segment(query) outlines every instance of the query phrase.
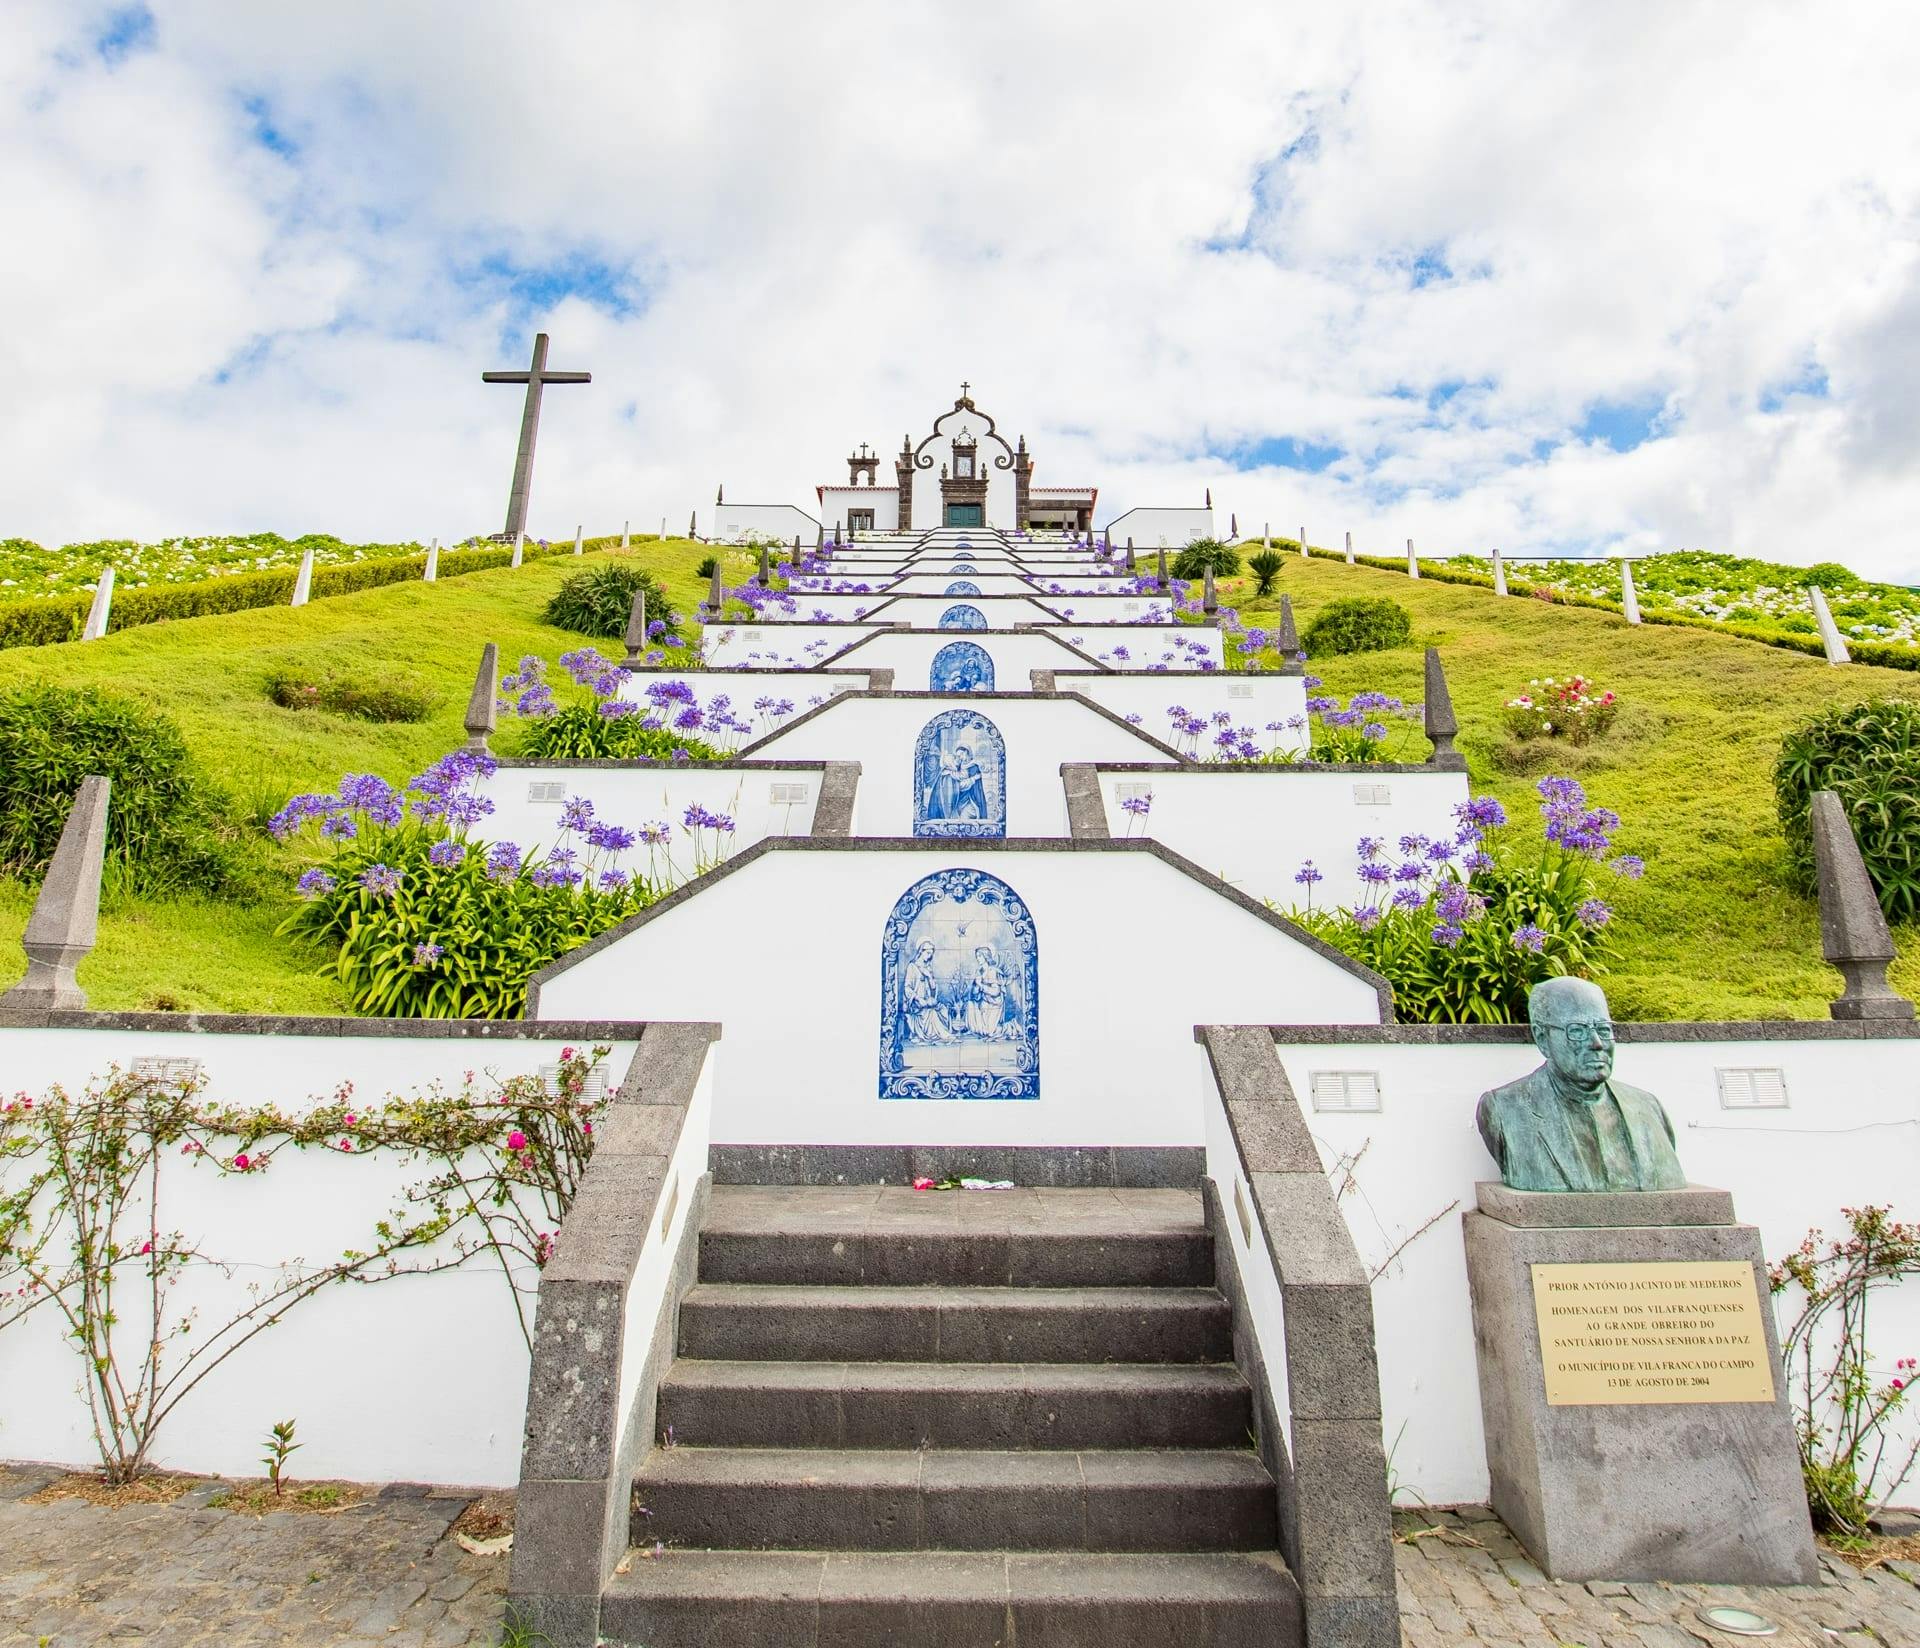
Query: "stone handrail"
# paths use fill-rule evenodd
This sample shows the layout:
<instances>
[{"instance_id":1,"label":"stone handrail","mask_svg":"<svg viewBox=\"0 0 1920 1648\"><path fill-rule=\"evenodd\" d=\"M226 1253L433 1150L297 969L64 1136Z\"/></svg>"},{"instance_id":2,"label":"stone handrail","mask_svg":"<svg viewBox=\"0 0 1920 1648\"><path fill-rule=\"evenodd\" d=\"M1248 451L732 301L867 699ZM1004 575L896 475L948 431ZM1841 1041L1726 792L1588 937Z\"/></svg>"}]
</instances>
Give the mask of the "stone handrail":
<instances>
[{"instance_id":1,"label":"stone handrail","mask_svg":"<svg viewBox=\"0 0 1920 1648\"><path fill-rule=\"evenodd\" d=\"M1278 1485L1282 1550L1301 1590L1308 1648L1397 1648L1400 1637L1370 1282L1267 1028L1201 1025L1194 1032L1210 1063L1216 1094L1207 1122L1207 1192L1220 1286L1233 1306L1235 1358L1254 1390L1259 1451Z\"/></svg>"},{"instance_id":2,"label":"stone handrail","mask_svg":"<svg viewBox=\"0 0 1920 1648\"><path fill-rule=\"evenodd\" d=\"M721 1031L715 1023L656 1023L646 1027L618 1095L602 1114L596 1146L539 1285L509 1596L510 1614L555 1648L591 1645L597 1640L601 1591L628 1546L631 1484L637 1460L651 1442L658 1385L673 1352L679 1301L692 1281L708 1178L707 1155L711 1089L709 1054Z\"/></svg>"}]
</instances>

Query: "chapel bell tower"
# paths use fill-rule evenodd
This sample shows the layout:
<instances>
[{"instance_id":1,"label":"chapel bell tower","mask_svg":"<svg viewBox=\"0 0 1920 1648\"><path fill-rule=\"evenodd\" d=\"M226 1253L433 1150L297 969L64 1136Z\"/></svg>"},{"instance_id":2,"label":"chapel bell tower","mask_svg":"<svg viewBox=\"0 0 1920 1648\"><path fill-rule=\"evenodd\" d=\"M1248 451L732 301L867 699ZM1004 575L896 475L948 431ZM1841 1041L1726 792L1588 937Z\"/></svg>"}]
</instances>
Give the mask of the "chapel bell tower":
<instances>
[{"instance_id":1,"label":"chapel bell tower","mask_svg":"<svg viewBox=\"0 0 1920 1648\"><path fill-rule=\"evenodd\" d=\"M849 485L860 485L864 476L864 484L871 486L876 484L878 457L863 440L858 450L849 456Z\"/></svg>"}]
</instances>

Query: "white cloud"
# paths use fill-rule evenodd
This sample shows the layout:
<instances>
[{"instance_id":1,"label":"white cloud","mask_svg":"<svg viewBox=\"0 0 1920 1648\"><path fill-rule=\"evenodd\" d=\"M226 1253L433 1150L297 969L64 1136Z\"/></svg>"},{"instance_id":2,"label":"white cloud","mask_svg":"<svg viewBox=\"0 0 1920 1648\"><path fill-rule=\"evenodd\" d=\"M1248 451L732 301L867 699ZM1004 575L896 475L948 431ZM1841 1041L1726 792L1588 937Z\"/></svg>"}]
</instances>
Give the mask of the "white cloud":
<instances>
[{"instance_id":1,"label":"white cloud","mask_svg":"<svg viewBox=\"0 0 1920 1648\"><path fill-rule=\"evenodd\" d=\"M107 64L91 46L110 8L15 0L0 57L0 171L9 181L1 531L49 540L251 528L455 536L499 525L519 402L477 374L521 362L535 325L554 334L553 363L596 378L548 396L534 498L537 531L680 522L724 480L732 496L806 500L860 438L888 452L970 378L983 405L1036 446L1041 482L1096 481L1106 510L1213 495L1223 511L1377 547L1703 546L1806 560L1841 555L1866 572L1920 580L1920 162L1907 97L1920 72L1920 22L1908 6L1411 4L1372 8L914 5L840 14L761 1L665 9L594 0L564 8L342 0L324 9L162 0L148 48ZM1343 453L1324 473L1235 469L1225 454L1286 436ZM1626 452L1580 433L1594 407L1658 409L1649 440ZM554 271L602 274L568 296Z\"/></svg>"}]
</instances>

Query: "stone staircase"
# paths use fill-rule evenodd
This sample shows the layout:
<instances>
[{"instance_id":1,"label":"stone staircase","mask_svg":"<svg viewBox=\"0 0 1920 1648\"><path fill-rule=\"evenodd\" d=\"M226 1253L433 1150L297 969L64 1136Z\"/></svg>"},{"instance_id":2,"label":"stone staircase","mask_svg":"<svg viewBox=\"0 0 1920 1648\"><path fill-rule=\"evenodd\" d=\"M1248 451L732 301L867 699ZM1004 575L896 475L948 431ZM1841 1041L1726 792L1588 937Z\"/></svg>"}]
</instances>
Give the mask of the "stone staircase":
<instances>
[{"instance_id":1,"label":"stone staircase","mask_svg":"<svg viewBox=\"0 0 1920 1648\"><path fill-rule=\"evenodd\" d=\"M1078 1189L937 1193L887 1187L715 1186L700 1237L697 1281L680 1305L678 1352L658 1391L658 1442L635 1473L630 1552L602 1597L604 1640L648 1648L836 1648L857 1644L1134 1648L1287 1647L1301 1642L1299 1593L1277 1550L1275 1485L1252 1448L1252 1395L1232 1360L1232 1329L1198 1195L1184 1190Z\"/></svg>"}]
</instances>

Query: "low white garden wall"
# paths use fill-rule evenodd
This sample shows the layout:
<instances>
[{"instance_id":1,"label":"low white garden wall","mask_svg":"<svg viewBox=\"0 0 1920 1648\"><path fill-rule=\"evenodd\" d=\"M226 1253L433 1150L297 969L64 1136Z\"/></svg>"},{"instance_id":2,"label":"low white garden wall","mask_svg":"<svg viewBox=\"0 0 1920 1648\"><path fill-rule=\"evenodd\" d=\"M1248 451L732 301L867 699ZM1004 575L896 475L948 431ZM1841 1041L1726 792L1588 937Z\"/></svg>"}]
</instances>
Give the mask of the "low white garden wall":
<instances>
[{"instance_id":1,"label":"low white garden wall","mask_svg":"<svg viewBox=\"0 0 1920 1648\"><path fill-rule=\"evenodd\" d=\"M1088 668L1093 661L1044 630L992 632L984 631L879 631L838 657L835 665L848 669L892 669L895 691L930 691L930 668L935 655L952 643L973 643L987 652L994 666L993 691L1030 691L1032 669Z\"/></svg>"},{"instance_id":2,"label":"low white garden wall","mask_svg":"<svg viewBox=\"0 0 1920 1648\"><path fill-rule=\"evenodd\" d=\"M1110 831L1117 836L1152 836L1250 896L1286 910L1307 906L1309 889L1294 878L1309 859L1326 879L1310 888L1315 908L1363 903L1356 844L1362 836L1383 839L1390 847L1406 834L1451 840L1457 827L1453 809L1469 797L1467 774L1431 769L1214 768L1189 766L1147 772L1100 770L1099 780ZM1121 803L1148 792L1152 803L1146 818L1131 820Z\"/></svg>"},{"instance_id":3,"label":"low white garden wall","mask_svg":"<svg viewBox=\"0 0 1920 1648\"><path fill-rule=\"evenodd\" d=\"M1308 1031L1284 1032L1278 1050L1331 1173L1351 1162L1352 1188L1340 1201L1369 1270L1402 1249L1373 1286L1387 1441L1397 1482L1433 1503L1484 1502L1488 1487L1460 1217L1474 1206L1475 1182L1499 1176L1473 1125L1478 1095L1535 1069L1542 1061L1530 1043L1477 1044L1455 1032L1375 1032L1340 1041ZM1831 1038L1828 1025L1816 1024L1747 1039L1738 1027L1640 1026L1622 1028L1614 1066L1618 1079L1656 1094L1674 1122L1680 1159L1691 1181L1732 1191L1738 1218L1759 1227L1770 1262L1785 1256L1815 1227L1842 1233L1841 1208L1888 1202L1898 1219L1920 1218L1920 1039ZM1875 1297L1870 1340L1884 1378L1898 1357L1920 1354L1920 1285ZM1380 1110L1369 1114L1315 1113L1312 1096L1315 1072L1360 1071L1378 1078ZM1778 1072L1786 1101L1782 1108L1728 1108L1723 1093L1743 1099L1752 1089L1751 1071ZM1899 1455L1910 1447L1920 1419L1901 1419ZM1212 1081L1196 1048L1198 1080Z\"/></svg>"},{"instance_id":4,"label":"low white garden wall","mask_svg":"<svg viewBox=\"0 0 1920 1648\"><path fill-rule=\"evenodd\" d=\"M1215 891L1150 852L1062 845L1054 851L939 841L917 847L855 843L830 850L770 841L691 891L565 958L540 979L534 1016L595 1014L611 1007L649 1016L729 1021L726 1055L718 1067L712 1137L720 1144L1201 1145L1203 1107L1189 1080L1193 1025L1235 1002L1265 1023L1273 1014L1329 1014L1335 1021L1378 1022L1379 997L1368 979L1257 909ZM926 875L956 868L977 869L1003 880L1030 909L1037 941L1039 1090L1037 1099L911 1100L879 1097L883 949L895 902Z\"/></svg>"},{"instance_id":5,"label":"low white garden wall","mask_svg":"<svg viewBox=\"0 0 1920 1648\"><path fill-rule=\"evenodd\" d=\"M517 1480L528 1361L506 1278L490 1253L453 1271L331 1286L304 1301L214 1371L161 1426L153 1459L164 1468L257 1476L263 1440L274 1422L294 1418L301 1447L291 1466L298 1476L507 1485ZM206 1076L205 1100L305 1114L350 1083L353 1098L370 1106L438 1085L455 1094L470 1070L485 1093L489 1078L536 1073L560 1060L563 1048L610 1044L607 1074L617 1088L636 1048L639 1025L520 1027L395 1026L392 1021L222 1020L230 1034L195 1028L191 1018L153 1029L102 1016L103 1028L0 1028L7 1093L44 1096L55 1083L75 1094L114 1065L132 1071L137 1059L199 1060ZM345 1249L373 1247L374 1227L433 1166L382 1152L363 1157L284 1148L261 1173L218 1173L211 1163L168 1154L160 1167L160 1224L227 1267L193 1262L167 1306L173 1318L197 1309L203 1337L246 1303L249 1286L272 1284L288 1261L334 1262ZM96 1465L76 1351L51 1305L0 1329L0 1456ZM122 1353L145 1344L140 1296L125 1296ZM12 1184L28 1163L12 1162L0 1177ZM534 1272L520 1275L530 1311ZM167 1348L169 1363L196 1340Z\"/></svg>"},{"instance_id":6,"label":"low white garden wall","mask_svg":"<svg viewBox=\"0 0 1920 1648\"><path fill-rule=\"evenodd\" d=\"M877 625L849 623L758 622L742 620L705 628L702 638L702 660L707 668L781 671L804 670L831 660L866 636L881 632Z\"/></svg>"},{"instance_id":7,"label":"low white garden wall","mask_svg":"<svg viewBox=\"0 0 1920 1648\"><path fill-rule=\"evenodd\" d=\"M770 762L839 759L858 751L861 773L854 815L856 836L911 836L914 832L916 749L921 733L935 717L955 709L984 718L1000 733L1005 745L1006 835L1011 836L1067 836L1069 832L1061 773L1062 763L1098 759L1164 763L1172 759L1130 728L1076 700L970 694L964 698L879 695L843 699L751 748L753 758Z\"/></svg>"},{"instance_id":8,"label":"low white garden wall","mask_svg":"<svg viewBox=\"0 0 1920 1648\"><path fill-rule=\"evenodd\" d=\"M1083 668L1055 673L1056 690L1081 694L1126 719L1138 715L1141 729L1156 738L1173 742L1173 723L1167 711L1175 705L1209 720L1209 732L1198 739L1204 747L1212 736L1211 718L1217 713L1229 714L1232 726L1251 728L1264 743L1280 749L1306 750L1306 692L1302 677L1260 672L1094 672ZM1302 723L1297 729L1286 726L1295 719ZM1281 729L1269 733L1270 723Z\"/></svg>"},{"instance_id":9,"label":"low white garden wall","mask_svg":"<svg viewBox=\"0 0 1920 1648\"><path fill-rule=\"evenodd\" d=\"M1107 667L1125 671L1180 670L1202 667L1202 662L1223 668L1223 634L1212 626L1164 623L1135 626L1104 624L1097 626L1050 625L1048 631Z\"/></svg>"}]
</instances>

